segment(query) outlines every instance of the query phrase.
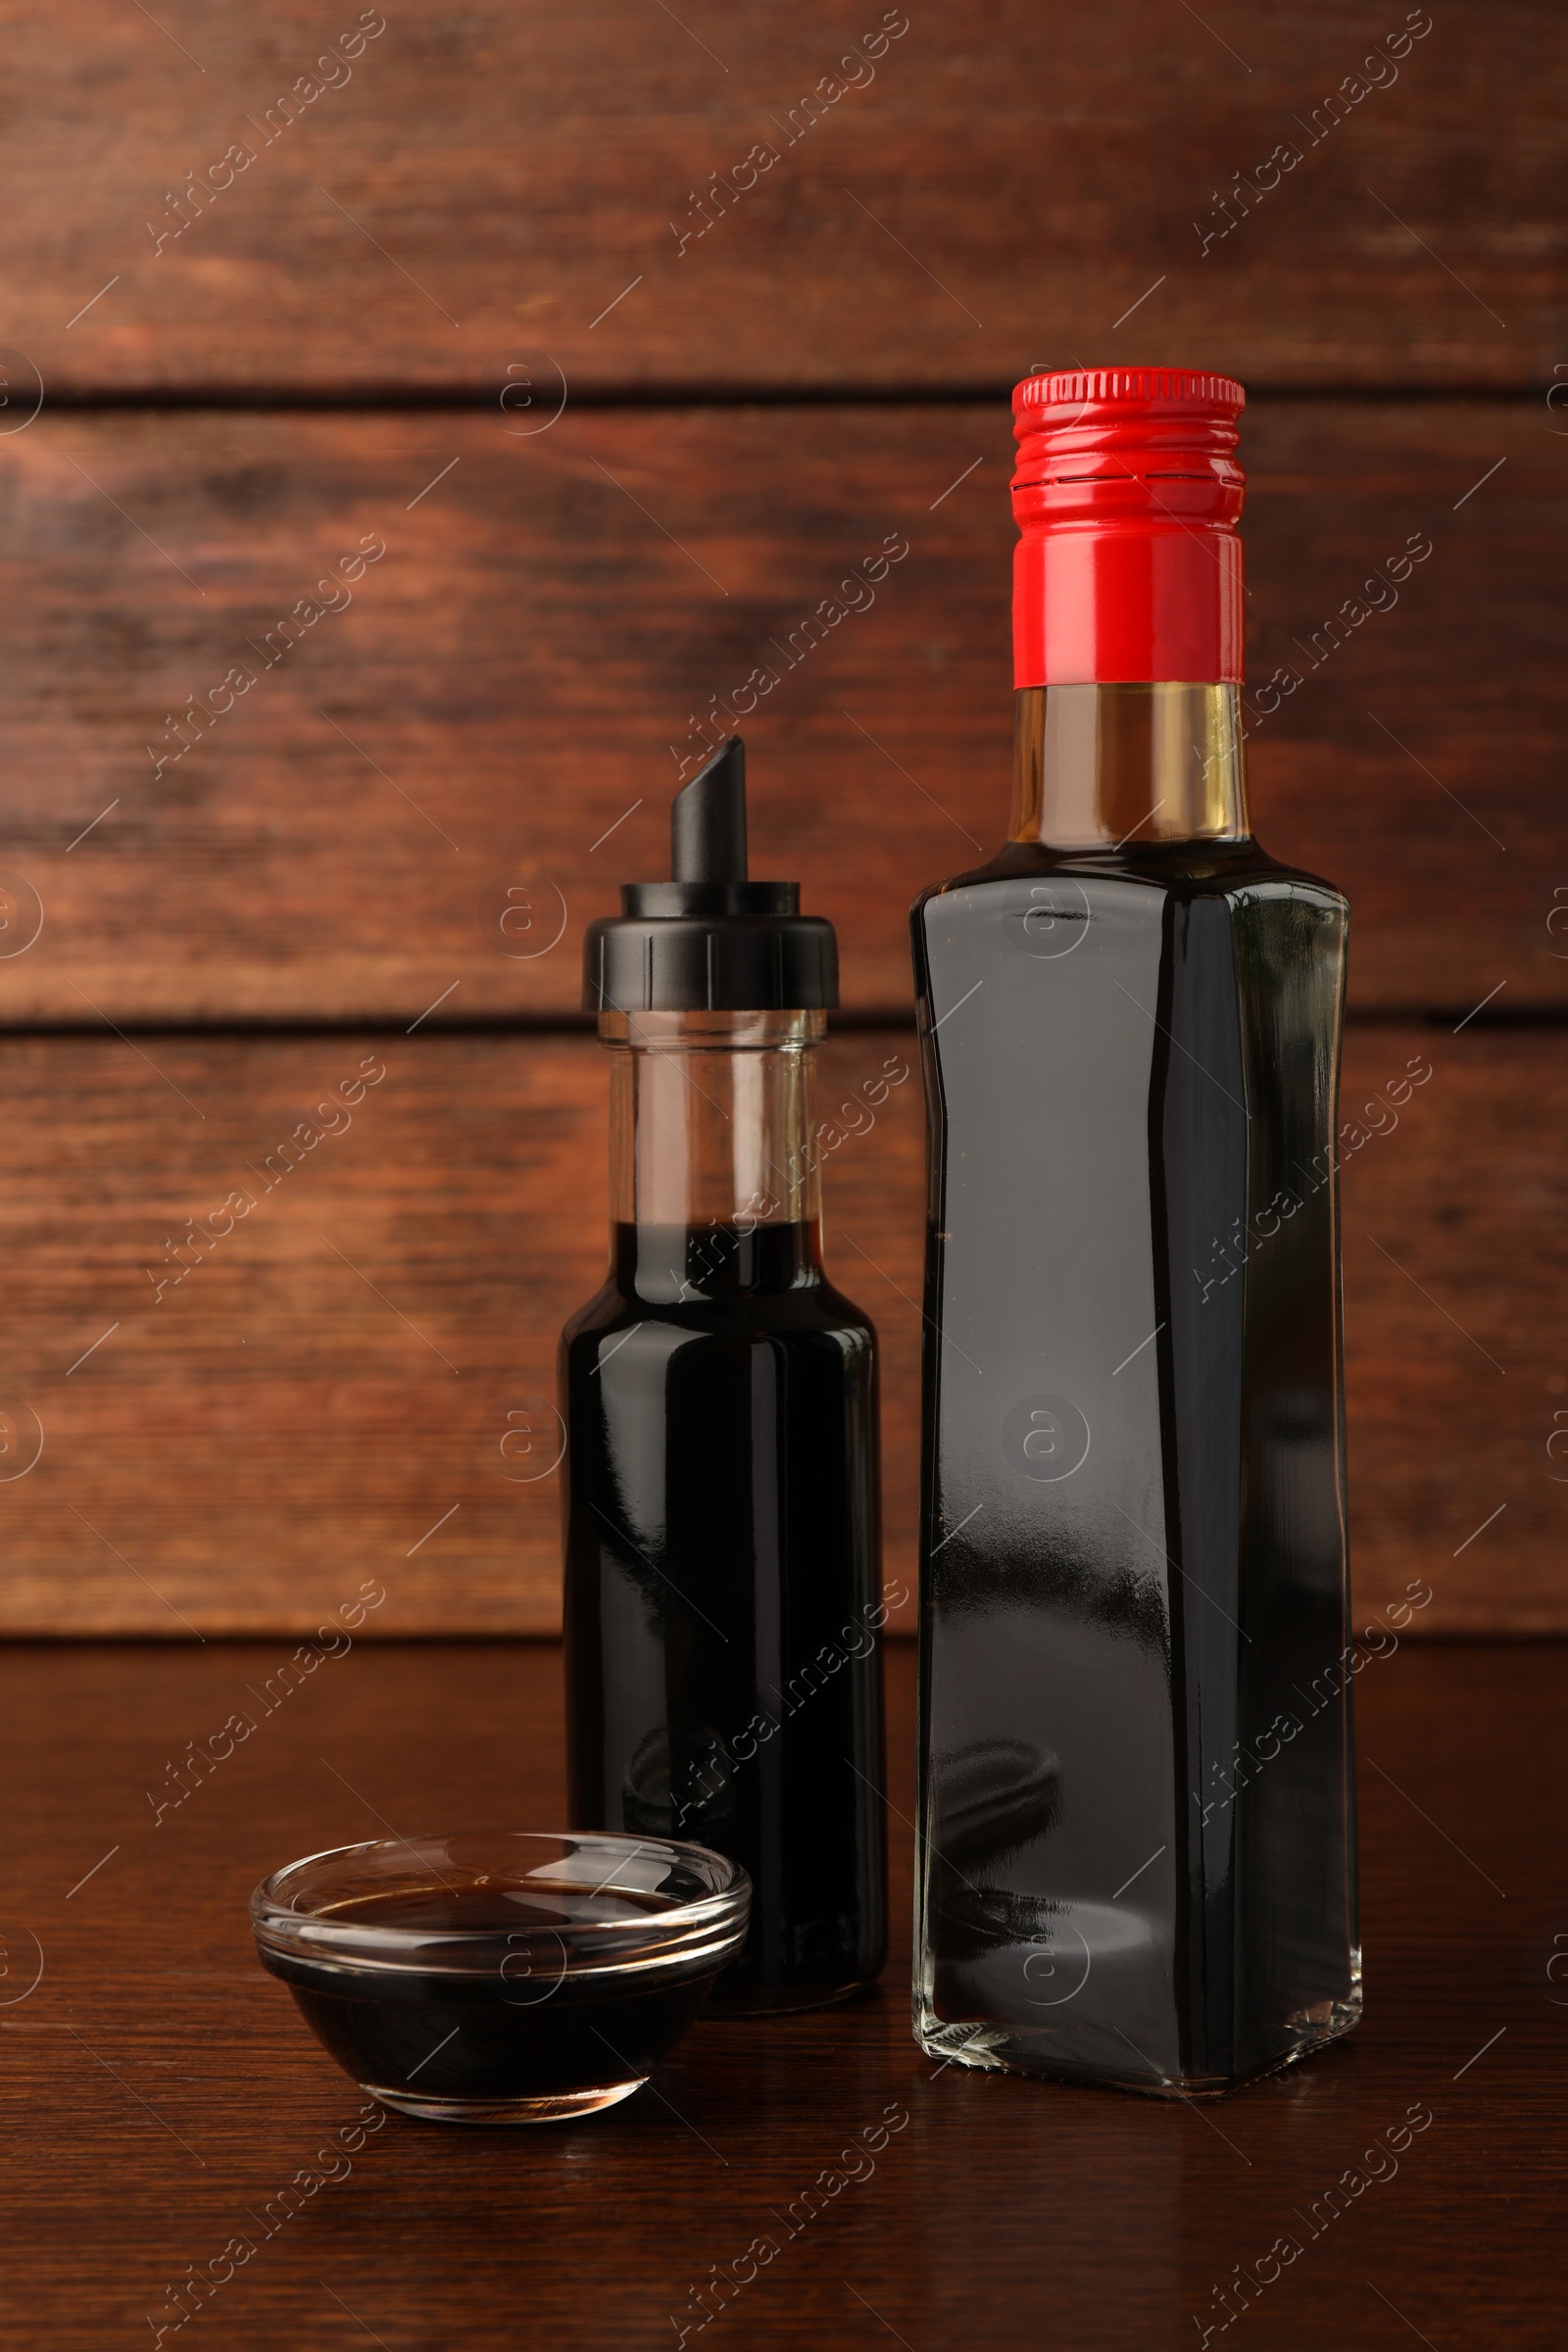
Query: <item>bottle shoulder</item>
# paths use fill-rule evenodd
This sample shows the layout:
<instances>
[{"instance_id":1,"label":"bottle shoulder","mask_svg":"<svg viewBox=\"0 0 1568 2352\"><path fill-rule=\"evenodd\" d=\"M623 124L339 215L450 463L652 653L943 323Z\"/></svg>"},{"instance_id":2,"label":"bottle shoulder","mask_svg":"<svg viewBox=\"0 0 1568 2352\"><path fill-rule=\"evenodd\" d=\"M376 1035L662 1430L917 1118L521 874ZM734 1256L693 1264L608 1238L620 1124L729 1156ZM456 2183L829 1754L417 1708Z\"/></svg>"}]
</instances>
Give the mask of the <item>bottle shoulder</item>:
<instances>
[{"instance_id":1,"label":"bottle shoulder","mask_svg":"<svg viewBox=\"0 0 1568 2352\"><path fill-rule=\"evenodd\" d=\"M1290 895L1296 890L1348 906L1343 893L1331 881L1272 857L1252 836L1230 841L1139 845L1133 842L1119 848L1062 849L1036 843L1010 842L985 863L927 887L916 899L910 914L914 921L956 894L973 895L1025 880L1060 875L1079 880L1161 887L1177 896L1242 893L1270 885Z\"/></svg>"},{"instance_id":2,"label":"bottle shoulder","mask_svg":"<svg viewBox=\"0 0 1568 2352\"><path fill-rule=\"evenodd\" d=\"M825 1280L785 1290L742 1293L719 1299L694 1297L684 1300L653 1299L624 1291L612 1279L565 1325L561 1339L568 1353L580 1340L597 1346L634 1328L656 1329L667 1334L671 1345L710 1342L724 1345L767 1339L826 1339L838 1342L847 1354L875 1350L875 1326L862 1310Z\"/></svg>"},{"instance_id":3,"label":"bottle shoulder","mask_svg":"<svg viewBox=\"0 0 1568 2352\"><path fill-rule=\"evenodd\" d=\"M1349 911L1343 894L1318 878L1271 858L1252 841L1154 846L1141 853L1054 853L1018 844L971 877L927 893L913 910L913 952L917 1001L941 1060L965 1032L943 1027L962 1004L974 1004L963 1023L1030 1038L1046 1009L1087 1038L1097 1034L1100 1002L1152 1006L1160 989L1190 988L1201 972L1205 988L1245 1000L1254 1017L1304 1023L1314 1031L1338 1019L1345 982Z\"/></svg>"},{"instance_id":4,"label":"bottle shoulder","mask_svg":"<svg viewBox=\"0 0 1568 2352\"><path fill-rule=\"evenodd\" d=\"M627 1303L613 1279L608 1276L595 1294L567 1319L561 1332L561 1345L564 1349L569 1349L573 1343L582 1337L612 1332L617 1328L623 1319L621 1310ZM635 1319L628 1315L625 1320Z\"/></svg>"},{"instance_id":5,"label":"bottle shoulder","mask_svg":"<svg viewBox=\"0 0 1568 2352\"><path fill-rule=\"evenodd\" d=\"M1250 838L1228 842L1156 845L1102 851L1054 851L1037 844L1011 844L985 865L930 888L914 903L910 917L917 996L924 994L935 960L979 952L988 933L1008 934L1022 926L1031 955L1057 956L1082 927L1122 921L1147 922L1153 907L1189 911L1187 920L1221 920L1224 928L1252 941L1252 953L1272 954L1268 943L1310 937L1317 953L1343 957L1348 941L1349 904L1335 884L1274 858Z\"/></svg>"}]
</instances>

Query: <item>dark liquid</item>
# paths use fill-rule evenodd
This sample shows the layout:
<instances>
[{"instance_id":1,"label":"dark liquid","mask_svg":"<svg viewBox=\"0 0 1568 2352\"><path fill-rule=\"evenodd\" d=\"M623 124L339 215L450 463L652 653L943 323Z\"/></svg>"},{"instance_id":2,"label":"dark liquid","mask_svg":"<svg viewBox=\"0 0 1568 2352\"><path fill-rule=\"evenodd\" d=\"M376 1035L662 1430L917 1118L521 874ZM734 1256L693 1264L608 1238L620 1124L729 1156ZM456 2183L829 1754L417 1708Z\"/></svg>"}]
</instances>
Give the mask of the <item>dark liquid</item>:
<instances>
[{"instance_id":1,"label":"dark liquid","mask_svg":"<svg viewBox=\"0 0 1568 2352\"><path fill-rule=\"evenodd\" d=\"M561 2097L644 2079L699 2014L714 1977L710 1964L692 1972L566 1969L564 1946L539 1932L604 1916L605 1903L565 1896L547 1903L490 1886L462 1886L371 1895L335 1906L330 1919L431 1932L487 1929L518 1936L517 1949L484 1975L334 1965L263 1950L264 1964L290 1984L296 2003L326 2049L355 2081L368 2087L427 2099L496 2101ZM655 1895L622 1894L616 1916L656 1915L671 1906Z\"/></svg>"},{"instance_id":2,"label":"dark liquid","mask_svg":"<svg viewBox=\"0 0 1568 2352\"><path fill-rule=\"evenodd\" d=\"M922 900L913 922L939 1142L928 1271L926 1550L923 1615L926 2033L1029 2071L1157 2085L1223 2086L1352 2024L1358 2006L1333 1145L1345 906L1331 888L1276 866L1250 845L1072 857L1014 847L982 874Z\"/></svg>"},{"instance_id":3,"label":"dark liquid","mask_svg":"<svg viewBox=\"0 0 1568 2352\"><path fill-rule=\"evenodd\" d=\"M754 1230L620 1227L610 1282L563 1335L563 1380L567 1426L565 1630L572 1826L695 1840L742 1863L754 1883L749 1941L719 1983L714 2007L786 2007L830 1998L876 1977L886 1952L883 1816L874 1336L864 1316L821 1278L813 1227L762 1225Z\"/></svg>"}]
</instances>

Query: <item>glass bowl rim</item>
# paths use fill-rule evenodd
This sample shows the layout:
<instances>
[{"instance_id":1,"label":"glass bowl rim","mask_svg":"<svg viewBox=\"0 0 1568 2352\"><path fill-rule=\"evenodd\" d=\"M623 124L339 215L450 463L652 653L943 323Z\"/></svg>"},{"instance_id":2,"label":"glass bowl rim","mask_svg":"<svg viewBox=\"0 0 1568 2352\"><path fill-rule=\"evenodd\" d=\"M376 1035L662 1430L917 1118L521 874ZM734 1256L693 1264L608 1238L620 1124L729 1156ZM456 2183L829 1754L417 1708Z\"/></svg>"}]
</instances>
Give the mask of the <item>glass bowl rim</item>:
<instances>
[{"instance_id":1,"label":"glass bowl rim","mask_svg":"<svg viewBox=\"0 0 1568 2352\"><path fill-rule=\"evenodd\" d=\"M600 1946L608 1957L630 1939L650 1954L700 1933L730 1930L738 1942L745 1930L752 1892L750 1876L733 1860L695 1842L615 1832L514 1830L460 1830L357 1841L299 1857L270 1874L253 1889L248 1907L255 1939L265 1949L298 1956L305 1945L318 1957L374 1954L385 1960L438 1949L449 1966L468 1952L476 1961L502 1939L550 1935L566 1950L587 1958ZM634 1921L621 1918L580 1921L553 1929L521 1923L514 1929L379 1925L298 1906L283 1897L283 1883L321 1864L405 1855L427 1868L433 1885L440 1876L424 1862L427 1848L442 1850L466 1839L534 1840L559 1846L618 1851L615 1866L640 1852L707 1865L720 1882L710 1892ZM364 1890L373 1891L379 1881L368 1871Z\"/></svg>"}]
</instances>

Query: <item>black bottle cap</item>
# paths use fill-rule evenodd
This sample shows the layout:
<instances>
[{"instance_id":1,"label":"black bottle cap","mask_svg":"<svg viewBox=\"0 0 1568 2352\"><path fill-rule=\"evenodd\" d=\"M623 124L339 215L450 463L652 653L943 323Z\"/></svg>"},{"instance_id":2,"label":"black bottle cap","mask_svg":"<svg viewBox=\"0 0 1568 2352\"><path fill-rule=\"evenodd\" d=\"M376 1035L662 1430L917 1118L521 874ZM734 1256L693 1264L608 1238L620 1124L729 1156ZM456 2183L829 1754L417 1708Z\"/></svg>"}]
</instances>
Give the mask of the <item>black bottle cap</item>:
<instances>
[{"instance_id":1,"label":"black bottle cap","mask_svg":"<svg viewBox=\"0 0 1568 2352\"><path fill-rule=\"evenodd\" d=\"M591 923L584 943L584 1005L588 1010L814 1009L838 1004L836 937L828 920L799 913L799 883L751 881L748 876L744 744L734 735L676 796L671 808L671 881L622 885L622 914Z\"/></svg>"}]
</instances>

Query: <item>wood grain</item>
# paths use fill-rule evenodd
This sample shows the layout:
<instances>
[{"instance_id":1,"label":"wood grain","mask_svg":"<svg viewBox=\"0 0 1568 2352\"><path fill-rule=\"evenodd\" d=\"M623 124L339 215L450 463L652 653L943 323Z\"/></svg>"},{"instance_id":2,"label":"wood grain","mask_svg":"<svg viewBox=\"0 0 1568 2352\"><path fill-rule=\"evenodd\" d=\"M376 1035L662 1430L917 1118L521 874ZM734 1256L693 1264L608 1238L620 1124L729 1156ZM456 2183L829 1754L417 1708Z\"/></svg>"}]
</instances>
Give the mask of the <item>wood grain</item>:
<instances>
[{"instance_id":1,"label":"wood grain","mask_svg":"<svg viewBox=\"0 0 1568 2352\"><path fill-rule=\"evenodd\" d=\"M1273 382L1521 384L1546 377L1559 355L1562 24L1526 0L1454 15L1388 55L1410 11L1342 0L1254 14L1227 0L1200 15L1129 0L1059 20L1017 0L932 13L814 0L787 11L660 10L623 0L574 10L406 0L355 59L326 60L363 12L285 0L253 19L175 0L155 13L77 0L14 26L13 201L0 288L9 331L55 390L498 384L509 353L544 345L577 388L780 384L1002 384L1038 363L1145 354Z\"/></svg>"},{"instance_id":2,"label":"wood grain","mask_svg":"<svg viewBox=\"0 0 1568 2352\"><path fill-rule=\"evenodd\" d=\"M533 441L474 416L122 415L49 418L0 445L0 558L12 662L3 718L12 953L0 956L0 1020L64 1023L554 1018L577 1005L582 927L614 905L617 878L666 872L666 807L680 770L760 667L777 674L750 715L756 870L793 874L841 930L847 1005L897 1010L909 1003L906 908L919 887L991 852L1005 825L1010 772L1008 425L1003 407L836 407L567 415ZM1568 886L1557 764L1568 716L1555 594L1568 486L1551 412L1509 403L1260 402L1247 418L1254 821L1268 847L1347 886L1355 913L1351 1000L1358 1008L1469 1007L1502 988L1498 1011L1568 1004ZM497 916L510 887L526 890L529 930L505 939ZM1385 567L1413 535L1433 550L1397 587ZM802 626L827 598L857 608L811 642ZM350 579L362 542L387 551ZM885 540L909 552L877 575ZM296 643L278 625L303 605Z\"/></svg>"},{"instance_id":3,"label":"wood grain","mask_svg":"<svg viewBox=\"0 0 1568 2352\"><path fill-rule=\"evenodd\" d=\"M1217 2285L1256 2267L1282 2233L1298 2247L1251 2318L1272 2352L1393 2352L1407 2339L1556 2352L1568 2277L1560 2227L1563 2006L1544 1968L1565 1921L1558 1859L1568 1828L1558 1754L1566 1664L1561 1649L1404 1647L1358 1677L1367 2015L1337 2049L1205 2108L933 2068L908 2037L906 1982L913 1730L910 1645L889 1655L894 1948L881 1991L849 2007L758 2026L702 2022L643 2093L598 2120L545 2131L459 2132L392 2119L343 2166L316 2160L362 2105L252 1955L244 1900L261 1875L295 1855L368 1837L485 1824L553 1825L564 1804L559 1659L552 1646L361 1644L320 1671L156 1829L144 1794L276 1669L271 1646L75 1645L1 1656L0 1757L9 1793L4 2035L11 2121L0 2161L12 2229L4 2305L15 2341L72 2352L147 2339L169 2289L241 2234L255 2247L182 2338L240 2352L336 2352L360 2340L509 2352L523 2338L609 2352L673 2343L692 2292L766 2233L781 2249L710 2328L709 2343L860 2352L892 2331L918 2352L970 2352L977 2317L998 2352L1037 2352L1044 2335L1087 2352L1195 2343ZM266 2208L302 2168L340 2175L268 2237ZM859 2174L804 2226L797 2202L827 2167ZM896 2126L868 2168L839 2152L883 2119ZM1331 2222L1324 2192L1351 2168L1356 2187ZM38 1948L43 1978L19 2001Z\"/></svg>"},{"instance_id":4,"label":"wood grain","mask_svg":"<svg viewBox=\"0 0 1568 2352\"><path fill-rule=\"evenodd\" d=\"M310 1632L340 1600L350 1559L386 1583L377 1634L542 1631L559 1623L559 1541L552 1407L556 1333L603 1276L606 1072L591 1039L413 1037L29 1039L0 1043L6 1124L0 1181L7 1285L4 1361L12 1477L0 1483L0 1623L8 1633L236 1634ZM1372 1612L1421 1579L1435 1595L1416 1620L1421 1631L1568 1630L1561 1575L1568 1440L1546 1449L1568 1407L1555 1317L1564 1276L1564 1166L1554 1037L1373 1024L1350 1034L1345 1115L1384 1129L1348 1154L1345 1183L1353 1552L1358 1608ZM887 1570L912 1586L917 1475L923 1131L915 1074L826 1163L829 1266L875 1320L883 1344ZM885 1033L834 1037L824 1052L824 1104L849 1101L906 1042ZM278 1147L304 1125L331 1129L285 1177ZM1433 1074L1396 1107L1388 1086L1415 1057ZM349 1110L343 1081L384 1068Z\"/></svg>"}]
</instances>

